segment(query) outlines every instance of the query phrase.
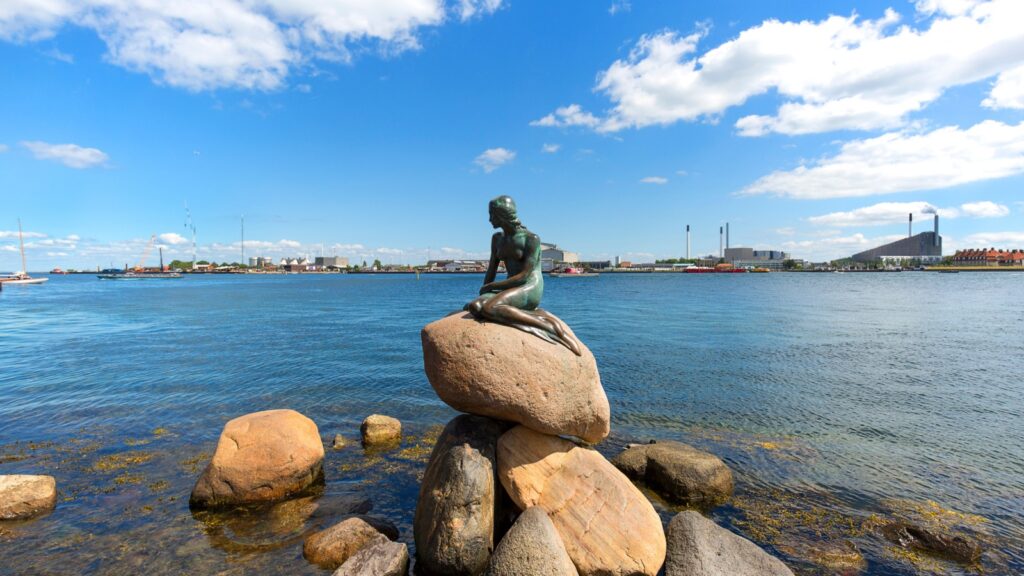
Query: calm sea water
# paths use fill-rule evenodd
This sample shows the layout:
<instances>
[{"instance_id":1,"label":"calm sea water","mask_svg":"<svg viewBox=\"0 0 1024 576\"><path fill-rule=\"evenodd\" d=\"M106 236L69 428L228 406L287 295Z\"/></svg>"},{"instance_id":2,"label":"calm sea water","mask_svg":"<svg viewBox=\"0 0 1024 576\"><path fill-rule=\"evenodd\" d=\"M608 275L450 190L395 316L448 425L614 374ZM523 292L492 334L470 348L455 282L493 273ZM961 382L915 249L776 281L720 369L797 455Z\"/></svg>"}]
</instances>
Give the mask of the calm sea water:
<instances>
[{"instance_id":1,"label":"calm sea water","mask_svg":"<svg viewBox=\"0 0 1024 576\"><path fill-rule=\"evenodd\" d=\"M301 537L350 510L369 509L396 522L409 543L419 476L437 428L455 415L433 393L423 374L419 329L475 296L479 276L341 276L189 277L172 281L108 282L85 276L52 277L45 286L7 287L0 292L0 473L46 473L56 475L62 496L56 512L34 522L0 525L0 573L309 573L320 573L301 559ZM610 457L629 441L679 439L712 451L726 460L738 475L735 501L710 513L716 520L765 546L802 573L836 573L829 560L854 546L864 558L864 574L966 573L1024 573L1024 274L901 274L621 275L547 280L544 306L565 319L595 354L613 412L612 437L597 448ZM409 436L400 450L374 455L355 446L327 453L325 494L247 517L191 515L187 495L226 420L250 411L291 407L313 418L328 442L336 432L357 440L359 422L371 412L400 417ZM983 541L986 553L980 566L968 567L898 552L876 534L879 521L909 517ZM657 503L666 520L676 509Z\"/></svg>"}]
</instances>

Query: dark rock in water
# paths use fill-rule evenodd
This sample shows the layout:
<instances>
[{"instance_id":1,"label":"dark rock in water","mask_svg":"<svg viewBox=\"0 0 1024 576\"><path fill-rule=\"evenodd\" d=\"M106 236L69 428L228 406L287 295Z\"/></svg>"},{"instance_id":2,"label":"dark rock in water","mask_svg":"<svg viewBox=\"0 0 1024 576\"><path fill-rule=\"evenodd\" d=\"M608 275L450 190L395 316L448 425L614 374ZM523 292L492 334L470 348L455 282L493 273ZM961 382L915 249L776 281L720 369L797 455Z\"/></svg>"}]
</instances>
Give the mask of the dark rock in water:
<instances>
[{"instance_id":1,"label":"dark rock in water","mask_svg":"<svg viewBox=\"0 0 1024 576\"><path fill-rule=\"evenodd\" d=\"M327 569L336 569L375 538L382 535L392 540L398 539L399 534L398 529L388 521L368 516L353 516L306 539L303 546L303 556L312 563Z\"/></svg>"},{"instance_id":2,"label":"dark rock in water","mask_svg":"<svg viewBox=\"0 0 1024 576\"><path fill-rule=\"evenodd\" d=\"M461 415L449 422L440 436L432 452L422 482L414 520L414 535L417 551L417 567L436 574L477 576L484 571L494 547L495 518L499 487L496 476L496 444L499 437L510 427L508 423L480 416Z\"/></svg>"},{"instance_id":3,"label":"dark rock in water","mask_svg":"<svg viewBox=\"0 0 1024 576\"><path fill-rule=\"evenodd\" d=\"M53 510L56 503L56 482L52 476L22 475L0 475L0 520L20 520L32 518Z\"/></svg>"},{"instance_id":4,"label":"dark rock in water","mask_svg":"<svg viewBox=\"0 0 1024 576\"><path fill-rule=\"evenodd\" d=\"M892 522L882 527L882 532L888 540L904 548L918 550L944 557L955 561L968 564L976 562L981 558L982 550L979 544L959 535L938 534L926 528L905 522Z\"/></svg>"},{"instance_id":5,"label":"dark rock in water","mask_svg":"<svg viewBox=\"0 0 1024 576\"><path fill-rule=\"evenodd\" d=\"M684 511L673 518L669 525L667 535L667 552L665 576L793 576L792 571L783 563L763 550L754 543L719 526L696 511Z\"/></svg>"},{"instance_id":6,"label":"dark rock in water","mask_svg":"<svg viewBox=\"0 0 1024 576\"><path fill-rule=\"evenodd\" d=\"M734 485L732 473L722 460L712 454L698 450L683 443L672 441L664 441L651 444L634 445L617 456L611 461L617 468L632 479L642 480L650 487L666 498L677 502L718 503L732 495Z\"/></svg>"},{"instance_id":7,"label":"dark rock in water","mask_svg":"<svg viewBox=\"0 0 1024 576\"><path fill-rule=\"evenodd\" d=\"M378 535L345 561L338 570L334 572L333 576L404 576L408 573L409 556L406 544L392 541L382 536Z\"/></svg>"},{"instance_id":8,"label":"dark rock in water","mask_svg":"<svg viewBox=\"0 0 1024 576\"><path fill-rule=\"evenodd\" d=\"M280 500L298 495L312 486L323 482L323 468L324 448L317 426L312 420L293 410L271 410L244 415L229 421L223 429L213 458L195 485L190 498L190 506L195 509L202 509Z\"/></svg>"},{"instance_id":9,"label":"dark rock in water","mask_svg":"<svg viewBox=\"0 0 1024 576\"><path fill-rule=\"evenodd\" d=\"M507 534L502 538L490 560L485 576L579 576L577 571L566 551L560 536L544 510L535 506L522 513Z\"/></svg>"}]
</instances>

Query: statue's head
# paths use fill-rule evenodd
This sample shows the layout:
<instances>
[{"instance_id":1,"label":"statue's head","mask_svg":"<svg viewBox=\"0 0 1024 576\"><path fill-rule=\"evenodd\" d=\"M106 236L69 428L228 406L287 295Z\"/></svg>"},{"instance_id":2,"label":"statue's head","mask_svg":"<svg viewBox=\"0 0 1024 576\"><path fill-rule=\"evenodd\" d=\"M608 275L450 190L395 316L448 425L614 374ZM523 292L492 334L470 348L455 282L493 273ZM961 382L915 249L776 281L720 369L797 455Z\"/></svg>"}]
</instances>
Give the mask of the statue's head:
<instances>
[{"instance_id":1,"label":"statue's head","mask_svg":"<svg viewBox=\"0 0 1024 576\"><path fill-rule=\"evenodd\" d=\"M502 224L506 224L512 227L519 227L520 223L517 216L517 211L515 203L513 199L506 195L502 195L495 198L490 201L489 206L490 221L495 228L501 227Z\"/></svg>"}]
</instances>

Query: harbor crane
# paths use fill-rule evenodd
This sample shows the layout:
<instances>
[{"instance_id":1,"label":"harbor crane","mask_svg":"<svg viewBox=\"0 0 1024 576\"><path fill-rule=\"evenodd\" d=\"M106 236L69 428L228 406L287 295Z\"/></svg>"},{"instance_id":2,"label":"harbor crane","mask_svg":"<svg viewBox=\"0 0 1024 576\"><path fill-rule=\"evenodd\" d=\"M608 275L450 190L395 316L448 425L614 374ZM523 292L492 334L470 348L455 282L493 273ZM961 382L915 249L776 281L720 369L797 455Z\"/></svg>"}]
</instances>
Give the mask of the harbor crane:
<instances>
[{"instance_id":1,"label":"harbor crane","mask_svg":"<svg viewBox=\"0 0 1024 576\"><path fill-rule=\"evenodd\" d=\"M151 251L156 239L156 234L150 236L150 238L144 251L136 267L134 271L141 272L145 270L144 266L146 259Z\"/></svg>"}]
</instances>

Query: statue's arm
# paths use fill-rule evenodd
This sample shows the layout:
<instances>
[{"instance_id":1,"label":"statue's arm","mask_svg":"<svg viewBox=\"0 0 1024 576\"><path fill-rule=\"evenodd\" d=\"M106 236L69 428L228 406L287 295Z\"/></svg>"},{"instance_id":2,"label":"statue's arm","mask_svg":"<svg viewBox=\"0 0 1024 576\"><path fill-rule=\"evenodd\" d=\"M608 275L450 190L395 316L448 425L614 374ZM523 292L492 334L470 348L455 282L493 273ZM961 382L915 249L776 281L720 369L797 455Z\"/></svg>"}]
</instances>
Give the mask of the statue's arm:
<instances>
[{"instance_id":1,"label":"statue's arm","mask_svg":"<svg viewBox=\"0 0 1024 576\"><path fill-rule=\"evenodd\" d=\"M487 271L485 275L484 284L485 287L495 280L499 263L499 259L498 250L501 234L499 231L492 236L491 250L490 253L490 258ZM490 290L481 290L481 294Z\"/></svg>"}]
</instances>

